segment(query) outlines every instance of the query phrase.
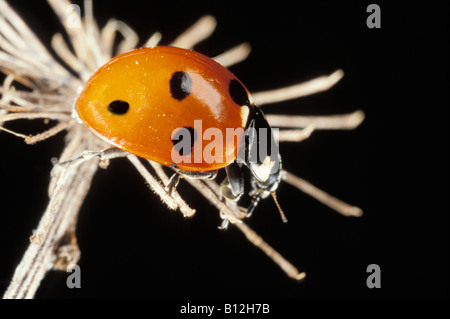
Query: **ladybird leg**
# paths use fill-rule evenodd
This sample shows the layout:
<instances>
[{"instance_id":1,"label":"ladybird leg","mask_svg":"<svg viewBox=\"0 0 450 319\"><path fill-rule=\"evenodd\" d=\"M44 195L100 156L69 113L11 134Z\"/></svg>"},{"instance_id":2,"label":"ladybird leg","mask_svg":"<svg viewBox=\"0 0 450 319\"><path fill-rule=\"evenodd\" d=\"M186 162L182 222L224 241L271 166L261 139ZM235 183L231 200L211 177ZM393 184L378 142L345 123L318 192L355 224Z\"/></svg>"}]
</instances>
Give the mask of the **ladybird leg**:
<instances>
[{"instance_id":1,"label":"ladybird leg","mask_svg":"<svg viewBox=\"0 0 450 319\"><path fill-rule=\"evenodd\" d=\"M117 148L110 148L99 152L91 151L87 151L83 152L80 156L71 160L59 163L55 163L50 176L54 176L58 169L66 168L70 166L75 167L95 157L99 157L101 161L109 160L114 158L125 157L129 155L129 153L124 151Z\"/></svg>"},{"instance_id":2,"label":"ladybird leg","mask_svg":"<svg viewBox=\"0 0 450 319\"><path fill-rule=\"evenodd\" d=\"M170 178L165 188L168 193L171 194L173 190L174 189L176 188L180 180L180 179L184 176L178 173L174 173Z\"/></svg>"},{"instance_id":3,"label":"ladybird leg","mask_svg":"<svg viewBox=\"0 0 450 319\"><path fill-rule=\"evenodd\" d=\"M244 191L244 180L241 168L237 162L234 162L229 165L225 167L226 173L227 175L221 184L220 189L219 197L221 201L230 200L235 202L239 200ZM226 216L222 216L223 220L221 224L218 228L221 230L226 230L229 224L229 220ZM241 209L241 207L238 208Z\"/></svg>"},{"instance_id":4,"label":"ladybird leg","mask_svg":"<svg viewBox=\"0 0 450 319\"><path fill-rule=\"evenodd\" d=\"M213 171L199 172L193 172L180 170L176 170L176 174L175 172L170 178L168 183L166 187L166 191L170 194L173 189L178 185L180 179L184 177L186 178L197 179L203 179L207 180L210 179L214 179L217 175L218 171L217 170Z\"/></svg>"},{"instance_id":5,"label":"ladybird leg","mask_svg":"<svg viewBox=\"0 0 450 319\"><path fill-rule=\"evenodd\" d=\"M260 190L253 196L251 203L248 207L246 213L247 214L246 217L250 217L254 211L254 210L260 201L263 196L263 192L264 191Z\"/></svg>"},{"instance_id":6,"label":"ladybird leg","mask_svg":"<svg viewBox=\"0 0 450 319\"><path fill-rule=\"evenodd\" d=\"M183 175L183 177L194 179L211 180L216 178L218 172L217 170L211 171L199 172L195 172L179 170L178 173L182 175Z\"/></svg>"},{"instance_id":7,"label":"ladybird leg","mask_svg":"<svg viewBox=\"0 0 450 319\"><path fill-rule=\"evenodd\" d=\"M222 230L226 230L227 229L229 224L229 220L228 218L224 218L220 226L218 226L218 229Z\"/></svg>"},{"instance_id":8,"label":"ladybird leg","mask_svg":"<svg viewBox=\"0 0 450 319\"><path fill-rule=\"evenodd\" d=\"M244 180L242 172L239 165L235 161L229 165L225 167L226 173L227 174L226 178L222 181L220 189L221 191L221 196L222 196L229 200L236 201L240 198L244 191Z\"/></svg>"}]
</instances>

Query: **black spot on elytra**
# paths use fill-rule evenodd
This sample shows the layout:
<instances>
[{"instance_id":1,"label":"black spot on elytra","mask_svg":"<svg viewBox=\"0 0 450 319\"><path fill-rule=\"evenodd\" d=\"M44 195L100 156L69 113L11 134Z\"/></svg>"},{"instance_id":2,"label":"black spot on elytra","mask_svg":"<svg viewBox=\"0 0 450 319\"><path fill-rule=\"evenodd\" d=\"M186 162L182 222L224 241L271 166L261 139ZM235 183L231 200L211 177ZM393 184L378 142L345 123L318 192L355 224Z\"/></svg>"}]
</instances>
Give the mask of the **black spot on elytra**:
<instances>
[{"instance_id":1,"label":"black spot on elytra","mask_svg":"<svg viewBox=\"0 0 450 319\"><path fill-rule=\"evenodd\" d=\"M192 149L195 143L198 138L198 135L195 129L191 127L184 127L180 129L179 129L171 139L171 140L174 145L174 149L182 156L190 155L192 153ZM184 139L186 138L187 140Z\"/></svg>"},{"instance_id":2,"label":"black spot on elytra","mask_svg":"<svg viewBox=\"0 0 450 319\"><path fill-rule=\"evenodd\" d=\"M170 91L173 98L178 100L180 101L187 97L191 92L192 82L192 80L190 76L186 73L182 71L178 71L173 73L171 78L170 81Z\"/></svg>"},{"instance_id":3,"label":"black spot on elytra","mask_svg":"<svg viewBox=\"0 0 450 319\"><path fill-rule=\"evenodd\" d=\"M114 100L116 101L112 101L108 106L108 110L113 113L115 114L122 115L128 112L129 108L129 104L125 101L121 100Z\"/></svg>"},{"instance_id":4,"label":"black spot on elytra","mask_svg":"<svg viewBox=\"0 0 450 319\"><path fill-rule=\"evenodd\" d=\"M232 99L237 105L241 106L246 105L250 105L249 98L246 90L243 86L238 80L234 79L230 81L229 88L229 93Z\"/></svg>"}]
</instances>

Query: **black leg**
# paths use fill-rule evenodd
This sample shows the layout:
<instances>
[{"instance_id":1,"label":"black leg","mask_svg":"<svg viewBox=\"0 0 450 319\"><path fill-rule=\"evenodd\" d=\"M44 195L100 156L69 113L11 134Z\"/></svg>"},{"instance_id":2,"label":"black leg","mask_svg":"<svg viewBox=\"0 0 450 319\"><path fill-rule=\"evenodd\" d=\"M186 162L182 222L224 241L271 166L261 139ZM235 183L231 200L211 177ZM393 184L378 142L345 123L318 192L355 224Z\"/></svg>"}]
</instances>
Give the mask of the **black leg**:
<instances>
[{"instance_id":1,"label":"black leg","mask_svg":"<svg viewBox=\"0 0 450 319\"><path fill-rule=\"evenodd\" d=\"M168 183L166 187L166 191L170 194L172 191L178 184L181 178L202 179L214 179L217 175L217 170L214 171L198 172L185 171L176 169L176 171L170 178Z\"/></svg>"},{"instance_id":2,"label":"black leg","mask_svg":"<svg viewBox=\"0 0 450 319\"><path fill-rule=\"evenodd\" d=\"M230 200L236 201L240 198L244 191L244 181L241 169L239 165L235 161L229 165L225 167L226 172L227 176L221 184L221 194L226 198Z\"/></svg>"},{"instance_id":3,"label":"black leg","mask_svg":"<svg viewBox=\"0 0 450 319\"><path fill-rule=\"evenodd\" d=\"M247 214L246 216L247 218L251 216L254 210L258 204L262 197L263 193L264 192L259 192L259 193L253 196L251 203L247 209Z\"/></svg>"},{"instance_id":4,"label":"black leg","mask_svg":"<svg viewBox=\"0 0 450 319\"><path fill-rule=\"evenodd\" d=\"M225 167L232 194L236 197L238 197L243 193L244 189L244 180L243 175L241 169L237 163L235 162L234 162L229 165Z\"/></svg>"},{"instance_id":5,"label":"black leg","mask_svg":"<svg viewBox=\"0 0 450 319\"><path fill-rule=\"evenodd\" d=\"M178 173L174 173L170 178L166 187L166 190L170 195L175 187L176 188L179 182L182 177L182 175Z\"/></svg>"}]
</instances>

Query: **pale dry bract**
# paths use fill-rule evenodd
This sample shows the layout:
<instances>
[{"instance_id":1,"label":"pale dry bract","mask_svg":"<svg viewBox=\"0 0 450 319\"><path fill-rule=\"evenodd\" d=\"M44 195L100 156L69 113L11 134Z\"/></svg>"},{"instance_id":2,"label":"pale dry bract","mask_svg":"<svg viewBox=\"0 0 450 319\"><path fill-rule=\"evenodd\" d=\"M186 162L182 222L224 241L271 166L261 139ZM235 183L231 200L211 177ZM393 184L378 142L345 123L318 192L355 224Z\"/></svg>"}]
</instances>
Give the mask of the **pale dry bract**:
<instances>
[{"instance_id":1,"label":"pale dry bract","mask_svg":"<svg viewBox=\"0 0 450 319\"><path fill-rule=\"evenodd\" d=\"M52 172L49 185L49 202L36 230L30 237L31 242L16 270L9 286L4 294L4 298L33 298L45 274L52 269L66 270L68 265L76 263L80 254L75 235L78 212L89 189L93 175L99 167L106 167L109 160L101 160L96 156L86 156L107 148L107 144L98 138L76 120L72 113L72 105L79 89L95 70L115 55L135 48L139 40L135 32L123 22L112 19L100 30L93 16L92 1L86 0L84 4L85 15L81 18L76 11L67 10L72 4L66 0L47 0L60 20L70 41L70 48L59 32L53 36L51 49L44 46L21 18L4 0L0 0L0 71L6 75L0 89L0 129L23 138L27 144L37 143L62 131L67 131L66 144L57 162L64 162L85 155L78 165L69 165ZM249 241L266 253L289 277L300 280L306 276L301 272L275 250L242 221L246 214L233 203L220 201L217 181L186 180L218 209L221 217L242 231ZM300 141L309 137L316 129L353 129L362 122L364 115L362 111L357 111L352 114L320 117L268 115L269 124L280 128L279 141ZM189 206L176 191L168 193L165 187L169 179L164 168L159 164L149 161L150 166L144 166L142 159L130 154L127 158L143 177L151 189L171 209L177 209L187 218L195 213L194 208ZM273 90L254 94L255 103L261 105L292 99L326 90L335 84L343 75L342 69L307 82ZM284 180L346 216L361 216L362 210L343 202L320 190L306 181L286 172L282 173ZM204 16L171 44L190 49L211 35L216 25L216 20L211 16ZM57 123L50 129L32 137L2 127L4 123L20 119L38 119L51 120ZM250 45L244 42L215 58L226 67L246 59L250 51ZM156 46L163 36L157 32L149 37L145 45ZM52 55L57 54L66 65L59 64ZM117 34L122 34L123 39L115 46ZM69 21L79 21L75 28Z\"/></svg>"}]
</instances>

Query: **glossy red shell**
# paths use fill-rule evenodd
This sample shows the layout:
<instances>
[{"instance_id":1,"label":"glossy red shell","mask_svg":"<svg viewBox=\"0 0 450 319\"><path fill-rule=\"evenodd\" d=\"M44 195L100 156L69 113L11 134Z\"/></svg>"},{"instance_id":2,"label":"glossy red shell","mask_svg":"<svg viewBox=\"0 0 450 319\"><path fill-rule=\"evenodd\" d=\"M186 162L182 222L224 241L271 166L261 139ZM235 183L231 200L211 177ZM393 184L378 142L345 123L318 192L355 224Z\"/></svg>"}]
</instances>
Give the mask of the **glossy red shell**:
<instances>
[{"instance_id":1,"label":"glossy red shell","mask_svg":"<svg viewBox=\"0 0 450 319\"><path fill-rule=\"evenodd\" d=\"M223 132L223 158L209 164L204 158L199 162L194 160L194 151L186 156L185 160L177 164L178 168L191 171L204 171L217 169L228 165L237 155L237 142L243 137L241 133L233 143L226 143L225 134L227 128L245 128L249 109L243 113L243 107L235 103L230 95L229 88L230 81L237 79L230 71L208 57L189 50L172 47L154 47L137 49L114 58L99 69L89 80L76 102L77 113L86 126L107 142L121 149L150 160L166 165L174 164L172 154L174 145L172 138L177 129L185 127L194 127L194 120L201 120L203 132L209 128L216 128ZM172 96L169 83L173 74L180 71L188 74L192 80L190 94L180 101ZM116 100L126 101L130 106L126 114L115 114L108 110L108 105ZM203 151L209 140L205 140L197 151Z\"/></svg>"}]
</instances>

